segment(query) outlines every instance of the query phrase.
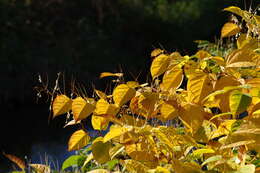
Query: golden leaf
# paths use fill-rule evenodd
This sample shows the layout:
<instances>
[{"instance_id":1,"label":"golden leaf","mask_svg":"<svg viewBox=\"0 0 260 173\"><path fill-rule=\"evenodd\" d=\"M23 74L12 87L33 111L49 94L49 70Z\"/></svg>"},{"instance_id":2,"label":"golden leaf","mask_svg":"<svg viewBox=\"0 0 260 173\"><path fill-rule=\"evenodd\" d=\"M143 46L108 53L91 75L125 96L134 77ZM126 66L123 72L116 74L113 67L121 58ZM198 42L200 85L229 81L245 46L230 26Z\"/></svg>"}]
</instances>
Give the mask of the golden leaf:
<instances>
[{"instance_id":1,"label":"golden leaf","mask_svg":"<svg viewBox=\"0 0 260 173\"><path fill-rule=\"evenodd\" d=\"M130 100L134 97L136 92L135 89L132 88L125 84L121 84L117 86L113 91L113 99L116 105L120 107L121 106Z\"/></svg>"},{"instance_id":2,"label":"golden leaf","mask_svg":"<svg viewBox=\"0 0 260 173\"><path fill-rule=\"evenodd\" d=\"M194 151L193 151L192 155L197 156L204 154L210 153L214 153L216 152L212 149L208 148L204 148L202 149L198 149Z\"/></svg>"},{"instance_id":3,"label":"golden leaf","mask_svg":"<svg viewBox=\"0 0 260 173\"><path fill-rule=\"evenodd\" d=\"M136 88L140 86L140 84L138 82L134 81L129 81L125 84L132 88Z\"/></svg>"},{"instance_id":4,"label":"golden leaf","mask_svg":"<svg viewBox=\"0 0 260 173\"><path fill-rule=\"evenodd\" d=\"M161 89L163 90L178 89L180 86L182 82L184 77L183 72L181 68L176 67L172 69L168 71L167 70L163 77L163 80L160 86Z\"/></svg>"},{"instance_id":5,"label":"golden leaf","mask_svg":"<svg viewBox=\"0 0 260 173\"><path fill-rule=\"evenodd\" d=\"M213 86L210 80L210 79L207 74L203 73L193 73L195 74L190 74L187 85L188 97L188 101L194 103L200 104L203 99L209 94L213 91Z\"/></svg>"},{"instance_id":6,"label":"golden leaf","mask_svg":"<svg viewBox=\"0 0 260 173\"><path fill-rule=\"evenodd\" d=\"M72 104L72 108L73 116L76 122L77 121L84 119L90 115L94 110L95 108L95 101L93 104L93 102L91 103L89 99L86 100L81 97L77 97L77 98L73 100Z\"/></svg>"},{"instance_id":7,"label":"golden leaf","mask_svg":"<svg viewBox=\"0 0 260 173\"><path fill-rule=\"evenodd\" d=\"M86 146L88 143L90 139L90 138L87 133L83 130L79 130L75 132L74 132L70 138L68 144L68 151L78 150Z\"/></svg>"},{"instance_id":8,"label":"golden leaf","mask_svg":"<svg viewBox=\"0 0 260 173\"><path fill-rule=\"evenodd\" d=\"M92 118L91 120L93 128L96 130L103 130L107 129L109 122L110 121L106 118L101 116L98 116L93 114L91 118Z\"/></svg>"},{"instance_id":9,"label":"golden leaf","mask_svg":"<svg viewBox=\"0 0 260 173\"><path fill-rule=\"evenodd\" d=\"M120 136L129 131L129 130L128 128L114 125L115 126L111 126L109 131L105 136L103 140L103 142L106 142L116 137Z\"/></svg>"},{"instance_id":10,"label":"golden leaf","mask_svg":"<svg viewBox=\"0 0 260 173\"><path fill-rule=\"evenodd\" d=\"M29 166L33 168L36 172L37 173L51 173L51 170L49 166L48 165L38 164L29 164Z\"/></svg>"},{"instance_id":11,"label":"golden leaf","mask_svg":"<svg viewBox=\"0 0 260 173\"><path fill-rule=\"evenodd\" d=\"M88 173L110 173L110 171L103 169L94 169L96 170L88 171Z\"/></svg>"},{"instance_id":12,"label":"golden leaf","mask_svg":"<svg viewBox=\"0 0 260 173\"><path fill-rule=\"evenodd\" d=\"M154 49L151 53L151 57L156 57L160 55L161 54L163 54L164 50L158 49Z\"/></svg>"},{"instance_id":13,"label":"golden leaf","mask_svg":"<svg viewBox=\"0 0 260 173\"><path fill-rule=\"evenodd\" d=\"M211 57L211 54L204 50L199 50L195 55L197 58L202 59L206 58Z\"/></svg>"},{"instance_id":14,"label":"golden leaf","mask_svg":"<svg viewBox=\"0 0 260 173\"><path fill-rule=\"evenodd\" d=\"M135 126L140 127L144 125L145 124L145 120L138 118L133 117L135 116L132 116L125 114L119 119L125 124L131 126Z\"/></svg>"},{"instance_id":15,"label":"golden leaf","mask_svg":"<svg viewBox=\"0 0 260 173\"><path fill-rule=\"evenodd\" d=\"M227 37L229 37L235 35L239 32L240 32L240 30L239 26L233 23L225 23L221 30L221 36L222 38Z\"/></svg>"},{"instance_id":16,"label":"golden leaf","mask_svg":"<svg viewBox=\"0 0 260 173\"><path fill-rule=\"evenodd\" d=\"M165 103L164 102L161 106L160 112L161 110L161 114L158 118L161 120L165 121L173 119L178 116L179 113L177 109L176 108L175 109L173 105Z\"/></svg>"},{"instance_id":17,"label":"golden leaf","mask_svg":"<svg viewBox=\"0 0 260 173\"><path fill-rule=\"evenodd\" d=\"M142 112L141 115L146 117L148 118L152 118L154 114L155 115L156 115L155 106L156 103L159 97L158 93L149 92L145 92L141 94L138 99L138 108L144 111L145 113Z\"/></svg>"},{"instance_id":18,"label":"golden leaf","mask_svg":"<svg viewBox=\"0 0 260 173\"><path fill-rule=\"evenodd\" d=\"M246 94L243 93L237 90L230 92L229 103L230 108L232 115L233 113L233 116L237 115L247 110L248 106L251 104L252 98L250 95Z\"/></svg>"},{"instance_id":19,"label":"golden leaf","mask_svg":"<svg viewBox=\"0 0 260 173\"><path fill-rule=\"evenodd\" d=\"M119 110L119 109L116 105L112 104L109 104L106 100L102 99L101 99L97 101L96 105L96 109L94 110L95 114L100 115L111 115L113 116L117 114Z\"/></svg>"},{"instance_id":20,"label":"golden leaf","mask_svg":"<svg viewBox=\"0 0 260 173\"><path fill-rule=\"evenodd\" d=\"M125 160L123 161L124 165L129 172L134 173L138 173L147 172L147 171L149 168L142 163L131 159L127 159L129 160Z\"/></svg>"},{"instance_id":21,"label":"golden leaf","mask_svg":"<svg viewBox=\"0 0 260 173\"><path fill-rule=\"evenodd\" d=\"M160 76L162 74L166 71L169 64L169 57L166 55L162 54L162 55L157 56L153 61L150 68L151 73L153 80L156 77Z\"/></svg>"},{"instance_id":22,"label":"golden leaf","mask_svg":"<svg viewBox=\"0 0 260 173\"><path fill-rule=\"evenodd\" d=\"M96 90L95 88L95 92L100 99L102 99L106 100L107 99L107 95L103 92L99 90Z\"/></svg>"},{"instance_id":23,"label":"golden leaf","mask_svg":"<svg viewBox=\"0 0 260 173\"><path fill-rule=\"evenodd\" d=\"M123 75L123 73L115 73L107 72L103 72L101 73L99 78L110 77L122 77Z\"/></svg>"},{"instance_id":24,"label":"golden leaf","mask_svg":"<svg viewBox=\"0 0 260 173\"><path fill-rule=\"evenodd\" d=\"M53 118L57 116L65 113L70 111L71 109L72 102L70 98L69 98L65 95L59 95L54 99L52 107L53 113Z\"/></svg>"}]
</instances>

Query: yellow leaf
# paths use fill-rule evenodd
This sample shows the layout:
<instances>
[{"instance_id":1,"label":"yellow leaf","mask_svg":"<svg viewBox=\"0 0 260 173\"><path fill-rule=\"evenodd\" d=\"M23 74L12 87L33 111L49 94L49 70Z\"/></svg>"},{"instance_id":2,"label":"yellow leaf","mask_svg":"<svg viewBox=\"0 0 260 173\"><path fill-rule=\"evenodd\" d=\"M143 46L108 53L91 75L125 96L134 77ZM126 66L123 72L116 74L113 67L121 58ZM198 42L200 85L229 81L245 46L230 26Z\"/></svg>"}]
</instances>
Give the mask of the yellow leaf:
<instances>
[{"instance_id":1,"label":"yellow leaf","mask_svg":"<svg viewBox=\"0 0 260 173\"><path fill-rule=\"evenodd\" d=\"M150 69L153 80L156 77L160 76L162 74L166 71L169 64L169 57L166 55L162 54L162 55L157 56L153 61L151 65L151 68Z\"/></svg>"},{"instance_id":2,"label":"yellow leaf","mask_svg":"<svg viewBox=\"0 0 260 173\"><path fill-rule=\"evenodd\" d=\"M94 110L95 114L100 115L110 115L114 116L118 113L119 109L116 105L113 104L109 104L106 100L103 99L101 99L97 101L96 105L96 109Z\"/></svg>"},{"instance_id":3,"label":"yellow leaf","mask_svg":"<svg viewBox=\"0 0 260 173\"><path fill-rule=\"evenodd\" d=\"M96 130L103 130L107 129L109 122L107 119L107 118L100 116L94 115L93 113L91 121L92 123L93 128Z\"/></svg>"},{"instance_id":4,"label":"yellow leaf","mask_svg":"<svg viewBox=\"0 0 260 173\"><path fill-rule=\"evenodd\" d=\"M158 49L154 49L151 53L151 57L156 57L160 55L161 54L163 54L164 50Z\"/></svg>"},{"instance_id":5,"label":"yellow leaf","mask_svg":"<svg viewBox=\"0 0 260 173\"><path fill-rule=\"evenodd\" d=\"M222 146L219 148L220 150L228 148L232 148L244 145L246 145L251 144L256 142L253 140L248 140L246 141L241 141L237 142Z\"/></svg>"},{"instance_id":6,"label":"yellow leaf","mask_svg":"<svg viewBox=\"0 0 260 173\"><path fill-rule=\"evenodd\" d=\"M163 77L163 80L160 86L162 90L178 89L180 86L182 82L184 77L183 72L184 71L180 68L176 67L170 70L171 71L166 71L166 72Z\"/></svg>"},{"instance_id":7,"label":"yellow leaf","mask_svg":"<svg viewBox=\"0 0 260 173\"><path fill-rule=\"evenodd\" d=\"M132 116L125 114L119 119L125 124L131 126L135 126L140 127L144 125L145 124L145 120L138 118L133 117L135 116Z\"/></svg>"},{"instance_id":8,"label":"yellow leaf","mask_svg":"<svg viewBox=\"0 0 260 173\"><path fill-rule=\"evenodd\" d=\"M38 164L29 164L29 166L33 168L36 172L37 173L51 173L51 170L49 166L48 165Z\"/></svg>"},{"instance_id":9,"label":"yellow leaf","mask_svg":"<svg viewBox=\"0 0 260 173\"><path fill-rule=\"evenodd\" d=\"M136 88L140 86L140 84L138 82L134 81L129 81L125 84L127 85L131 88Z\"/></svg>"},{"instance_id":10,"label":"yellow leaf","mask_svg":"<svg viewBox=\"0 0 260 173\"><path fill-rule=\"evenodd\" d=\"M79 130L75 132L74 132L70 138L68 144L68 151L78 150L86 146L88 143L90 139L90 138L87 133L83 130Z\"/></svg>"},{"instance_id":11,"label":"yellow leaf","mask_svg":"<svg viewBox=\"0 0 260 173\"><path fill-rule=\"evenodd\" d=\"M103 137L99 137L97 138L93 141L93 142L91 147L94 159L100 164L104 163L110 160L109 150L111 145L107 142L103 142Z\"/></svg>"},{"instance_id":12,"label":"yellow leaf","mask_svg":"<svg viewBox=\"0 0 260 173\"><path fill-rule=\"evenodd\" d=\"M2 154L18 166L19 168L24 169L25 169L26 165L24 161L16 156L10 154L6 154L4 153Z\"/></svg>"},{"instance_id":13,"label":"yellow leaf","mask_svg":"<svg viewBox=\"0 0 260 173\"><path fill-rule=\"evenodd\" d=\"M241 34L237 40L237 45L238 49L244 48L245 49L253 49L251 50L257 49L259 44L259 40L256 39L251 37L250 35L245 34Z\"/></svg>"},{"instance_id":14,"label":"yellow leaf","mask_svg":"<svg viewBox=\"0 0 260 173\"><path fill-rule=\"evenodd\" d=\"M249 49L237 49L230 53L227 57L226 64L227 66L234 63L239 62L253 62L257 63L259 60L259 55L254 52L253 50Z\"/></svg>"},{"instance_id":15,"label":"yellow leaf","mask_svg":"<svg viewBox=\"0 0 260 173\"><path fill-rule=\"evenodd\" d=\"M225 67L233 67L237 68L246 67L251 67L256 66L256 63L247 61L243 61L241 62L236 62L228 65Z\"/></svg>"},{"instance_id":16,"label":"yellow leaf","mask_svg":"<svg viewBox=\"0 0 260 173\"><path fill-rule=\"evenodd\" d=\"M140 108L140 109L145 111L146 114L141 114L142 116L146 116L147 118L151 118L155 113L156 115L155 106L155 105L159 97L158 93L150 92L146 92L142 93L139 97L138 102L138 108Z\"/></svg>"},{"instance_id":17,"label":"yellow leaf","mask_svg":"<svg viewBox=\"0 0 260 173\"><path fill-rule=\"evenodd\" d=\"M125 168L126 166L127 171L131 172L132 173L142 173L147 172L147 171L149 168L140 162L130 159L126 160L123 161Z\"/></svg>"},{"instance_id":18,"label":"yellow leaf","mask_svg":"<svg viewBox=\"0 0 260 173\"><path fill-rule=\"evenodd\" d=\"M107 99L107 95L103 92L99 90L96 90L95 88L95 92L100 99L102 99L106 100Z\"/></svg>"},{"instance_id":19,"label":"yellow leaf","mask_svg":"<svg viewBox=\"0 0 260 173\"><path fill-rule=\"evenodd\" d=\"M214 150L209 148L204 148L206 149L198 149L192 152L194 153L191 153L195 156L198 156L204 154L211 153L215 153L215 151Z\"/></svg>"},{"instance_id":20,"label":"yellow leaf","mask_svg":"<svg viewBox=\"0 0 260 173\"><path fill-rule=\"evenodd\" d=\"M122 77L123 75L123 73L113 73L107 72L103 72L101 73L99 78L110 77Z\"/></svg>"},{"instance_id":21,"label":"yellow leaf","mask_svg":"<svg viewBox=\"0 0 260 173\"><path fill-rule=\"evenodd\" d=\"M113 99L116 105L120 107L121 106L130 100L134 97L136 92L135 89L132 88L125 84L121 84L117 86L114 90L112 96L113 94Z\"/></svg>"},{"instance_id":22,"label":"yellow leaf","mask_svg":"<svg viewBox=\"0 0 260 173\"><path fill-rule=\"evenodd\" d=\"M111 126L109 131L105 136L103 140L103 142L106 142L116 137L120 136L129 131L129 129L124 127L113 125L115 126Z\"/></svg>"},{"instance_id":23,"label":"yellow leaf","mask_svg":"<svg viewBox=\"0 0 260 173\"><path fill-rule=\"evenodd\" d=\"M103 169L94 169L96 170L88 171L88 173L110 173L110 171Z\"/></svg>"},{"instance_id":24,"label":"yellow leaf","mask_svg":"<svg viewBox=\"0 0 260 173\"><path fill-rule=\"evenodd\" d=\"M213 91L213 87L211 82L207 74L203 73L192 73L194 74L190 74L188 81L187 87L188 95L188 101L191 101L189 102L200 104L203 99L209 94Z\"/></svg>"},{"instance_id":25,"label":"yellow leaf","mask_svg":"<svg viewBox=\"0 0 260 173\"><path fill-rule=\"evenodd\" d=\"M221 36L222 38L227 37L229 37L235 35L239 32L240 32L240 30L239 26L233 23L225 23L221 30Z\"/></svg>"},{"instance_id":26,"label":"yellow leaf","mask_svg":"<svg viewBox=\"0 0 260 173\"><path fill-rule=\"evenodd\" d=\"M54 99L52 107L53 113L53 117L55 117L59 115L63 114L70 111L72 103L71 99L69 98L65 95L59 95Z\"/></svg>"},{"instance_id":27,"label":"yellow leaf","mask_svg":"<svg viewBox=\"0 0 260 173\"><path fill-rule=\"evenodd\" d=\"M208 51L203 50L199 50L195 55L197 58L202 59L206 58L211 56L212 55L207 52Z\"/></svg>"},{"instance_id":28,"label":"yellow leaf","mask_svg":"<svg viewBox=\"0 0 260 173\"><path fill-rule=\"evenodd\" d=\"M188 125L191 128L193 133L195 133L201 126L203 122L205 113L203 107L199 105L195 104L191 104L189 103L184 105L183 104L182 110L180 112L180 116L181 120L185 122L187 126Z\"/></svg>"},{"instance_id":29,"label":"yellow leaf","mask_svg":"<svg viewBox=\"0 0 260 173\"><path fill-rule=\"evenodd\" d=\"M161 116L158 118L164 121L170 120L173 119L178 116L179 113L177 109L172 106L171 104L163 103L160 110L161 112Z\"/></svg>"},{"instance_id":30,"label":"yellow leaf","mask_svg":"<svg viewBox=\"0 0 260 173\"><path fill-rule=\"evenodd\" d=\"M208 58L216 62L218 65L223 66L225 64L224 60L225 59L219 56L215 56L210 58Z\"/></svg>"},{"instance_id":31,"label":"yellow leaf","mask_svg":"<svg viewBox=\"0 0 260 173\"><path fill-rule=\"evenodd\" d=\"M214 138L229 134L231 131L232 125L237 121L235 120L225 120L224 122L220 124L217 130L213 132L210 138L210 139L214 139Z\"/></svg>"},{"instance_id":32,"label":"yellow leaf","mask_svg":"<svg viewBox=\"0 0 260 173\"><path fill-rule=\"evenodd\" d=\"M229 104L231 112L233 115L234 116L235 116L247 110L248 106L251 104L252 98L250 95L246 94L243 93L237 90L236 90L230 93L229 101Z\"/></svg>"},{"instance_id":33,"label":"yellow leaf","mask_svg":"<svg viewBox=\"0 0 260 173\"><path fill-rule=\"evenodd\" d=\"M200 166L201 165L196 164L198 163L192 162L186 162L186 163L176 159L174 159L173 162L173 167L176 173L202 173Z\"/></svg>"},{"instance_id":34,"label":"yellow leaf","mask_svg":"<svg viewBox=\"0 0 260 173\"><path fill-rule=\"evenodd\" d=\"M77 121L84 119L90 115L94 110L95 108L95 106L92 101L92 104L89 99L86 100L81 97L77 97L77 98L73 100L72 104L72 108L73 116L76 122Z\"/></svg>"},{"instance_id":35,"label":"yellow leaf","mask_svg":"<svg viewBox=\"0 0 260 173\"><path fill-rule=\"evenodd\" d=\"M243 16L242 13L243 15L243 10L242 10L238 7L234 6L230 6L230 7L225 8L224 11L228 11L238 15L242 17Z\"/></svg>"}]
</instances>

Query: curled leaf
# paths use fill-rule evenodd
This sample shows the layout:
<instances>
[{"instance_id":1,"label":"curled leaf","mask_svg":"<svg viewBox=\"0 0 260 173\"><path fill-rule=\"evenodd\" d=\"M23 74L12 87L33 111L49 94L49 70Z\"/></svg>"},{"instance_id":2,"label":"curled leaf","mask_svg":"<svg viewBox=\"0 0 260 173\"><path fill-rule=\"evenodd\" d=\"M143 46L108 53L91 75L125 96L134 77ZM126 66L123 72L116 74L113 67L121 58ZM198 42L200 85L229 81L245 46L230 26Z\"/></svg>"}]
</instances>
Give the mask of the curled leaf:
<instances>
[{"instance_id":1,"label":"curled leaf","mask_svg":"<svg viewBox=\"0 0 260 173\"><path fill-rule=\"evenodd\" d=\"M88 143L90 139L90 138L87 133L83 130L79 130L75 132L74 132L70 138L68 144L68 151L78 150L86 146Z\"/></svg>"}]
</instances>

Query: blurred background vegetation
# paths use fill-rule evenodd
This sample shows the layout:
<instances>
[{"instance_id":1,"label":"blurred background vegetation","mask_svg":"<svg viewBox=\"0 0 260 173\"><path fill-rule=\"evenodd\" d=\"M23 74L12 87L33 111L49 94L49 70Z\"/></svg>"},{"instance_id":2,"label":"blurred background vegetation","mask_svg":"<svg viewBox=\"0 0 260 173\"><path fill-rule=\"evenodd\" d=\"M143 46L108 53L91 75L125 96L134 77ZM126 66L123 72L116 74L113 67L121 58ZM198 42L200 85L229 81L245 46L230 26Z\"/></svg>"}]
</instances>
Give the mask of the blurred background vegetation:
<instances>
[{"instance_id":1,"label":"blurred background vegetation","mask_svg":"<svg viewBox=\"0 0 260 173\"><path fill-rule=\"evenodd\" d=\"M246 4L243 0L239 1L221 0L75 0L0 0L0 104L5 121L1 127L1 134L9 136L1 139L1 148L13 153L23 150L23 152L30 151L29 146L36 140L43 138L56 138L60 133L62 125L58 126L54 123L53 128L48 127L48 104L44 102L40 104L36 104L36 92L32 89L38 85L38 73L48 78L51 87L55 81L56 75L60 71L65 73L65 78L69 83L72 78L83 83L90 88L93 82L98 88L103 86L104 82L98 80L99 73L104 71L117 72L121 69L129 76L136 77L140 73L145 78L149 72L150 53L153 48L163 48L169 51L179 51L183 54L191 54L195 52L197 46L193 41L198 39L214 41L214 36L219 37L220 28L228 19L228 13L221 11L226 7L232 5L249 8L250 3ZM252 7L256 6L258 0L252 1ZM11 132L12 127L19 130ZM50 135L45 137L49 129Z\"/></svg>"}]
</instances>

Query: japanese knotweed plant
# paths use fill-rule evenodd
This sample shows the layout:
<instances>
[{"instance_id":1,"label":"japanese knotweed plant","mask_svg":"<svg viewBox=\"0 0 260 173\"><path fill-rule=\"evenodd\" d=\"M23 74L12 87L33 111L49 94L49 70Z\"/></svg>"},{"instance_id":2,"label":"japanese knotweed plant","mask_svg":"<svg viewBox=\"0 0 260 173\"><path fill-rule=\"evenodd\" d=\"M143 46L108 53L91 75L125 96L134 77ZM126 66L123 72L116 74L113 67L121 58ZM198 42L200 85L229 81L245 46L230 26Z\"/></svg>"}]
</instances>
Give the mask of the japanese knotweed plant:
<instances>
[{"instance_id":1,"label":"japanese knotweed plant","mask_svg":"<svg viewBox=\"0 0 260 173\"><path fill-rule=\"evenodd\" d=\"M259 51L260 23L260 17L254 13L242 10L234 6L223 9L238 16L240 20L236 19L225 24L221 31L221 38L235 40L235 46L226 49L220 54L210 52L207 46L191 56L183 56L177 52L168 53L164 50L158 49L153 50L151 54L152 61L150 71L152 79L151 83L140 84L136 81L123 82L121 73L102 73L100 77L115 77L117 82L115 87L111 93L105 93L95 89L96 97L90 98L82 96L72 97L62 94L57 95L52 103L53 118L68 113L71 118L67 125L82 123L82 128L73 133L68 142L68 151L81 150L84 156L82 164L82 170L89 164L97 168L94 172L108 172L112 171L127 172L174 172L179 173L212 172L252 173L259 171L260 163L259 153L260 147L260 55ZM106 134L95 138L91 138L88 131L84 128L85 119L90 116L94 130L109 130ZM65 161L64 169L71 165L76 164L79 157L74 156Z\"/></svg>"},{"instance_id":2,"label":"japanese knotweed plant","mask_svg":"<svg viewBox=\"0 0 260 173\"><path fill-rule=\"evenodd\" d=\"M91 161L101 165L104 165L112 160L117 160L117 167L111 168L115 171L128 172L172 172L183 173L208 171L223 172L237 172L252 173L258 170L259 165L260 133L260 57L259 50L260 16L233 6L223 10L233 13L241 18L227 23L222 27L221 34L222 38L228 37L236 40L236 46L222 57L213 54L205 50L200 50L193 56L183 56L177 52L168 53L164 50L156 49L151 53L152 60L150 71L152 78L152 83L140 84L135 81L124 82L121 78L123 73L102 73L101 77L113 76L118 78L118 83L110 94L95 90L97 97L91 98L80 96L72 99L65 95L57 95L52 104L52 108L54 117L67 113L71 114L73 119L69 124L77 124L91 115L93 129L100 130L110 129L105 135L90 140L89 132L83 128L73 133L68 142L68 151L79 150L90 144L89 150L84 165ZM109 172L109 170L99 169L95 172Z\"/></svg>"}]
</instances>

